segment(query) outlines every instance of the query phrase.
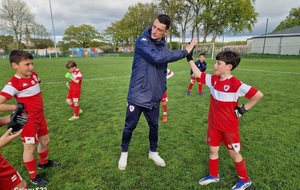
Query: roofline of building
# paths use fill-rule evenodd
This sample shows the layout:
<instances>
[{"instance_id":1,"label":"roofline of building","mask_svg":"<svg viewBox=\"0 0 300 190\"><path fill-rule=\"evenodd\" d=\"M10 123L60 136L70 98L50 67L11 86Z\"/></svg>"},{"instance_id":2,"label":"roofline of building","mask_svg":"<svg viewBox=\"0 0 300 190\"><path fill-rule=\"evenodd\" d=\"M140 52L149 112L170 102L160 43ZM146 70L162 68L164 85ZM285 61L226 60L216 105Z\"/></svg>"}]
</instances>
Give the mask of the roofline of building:
<instances>
[{"instance_id":1,"label":"roofline of building","mask_svg":"<svg viewBox=\"0 0 300 190\"><path fill-rule=\"evenodd\" d=\"M300 36L300 33L296 33L292 34L272 34L262 35L254 37L247 39L248 40L262 38L268 38L283 37L296 37Z\"/></svg>"}]
</instances>

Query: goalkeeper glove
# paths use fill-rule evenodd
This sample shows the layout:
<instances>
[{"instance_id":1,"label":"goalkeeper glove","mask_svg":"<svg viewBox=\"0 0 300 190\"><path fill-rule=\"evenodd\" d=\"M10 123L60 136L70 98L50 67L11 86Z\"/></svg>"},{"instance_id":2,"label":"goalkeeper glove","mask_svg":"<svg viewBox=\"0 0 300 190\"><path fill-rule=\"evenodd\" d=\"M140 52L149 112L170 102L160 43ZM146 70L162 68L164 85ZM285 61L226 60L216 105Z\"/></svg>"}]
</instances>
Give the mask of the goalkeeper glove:
<instances>
[{"instance_id":1,"label":"goalkeeper glove","mask_svg":"<svg viewBox=\"0 0 300 190\"><path fill-rule=\"evenodd\" d=\"M246 111L244 104L243 105L239 107L240 106L236 106L234 110L234 112L237 118L240 118L242 116L244 116L242 115L248 111L247 109Z\"/></svg>"},{"instance_id":2,"label":"goalkeeper glove","mask_svg":"<svg viewBox=\"0 0 300 190\"><path fill-rule=\"evenodd\" d=\"M195 48L195 45L189 54L188 52L188 56L187 54L186 58L188 62L192 60L193 60L193 52ZM189 42L188 44L190 44Z\"/></svg>"},{"instance_id":3,"label":"goalkeeper glove","mask_svg":"<svg viewBox=\"0 0 300 190\"><path fill-rule=\"evenodd\" d=\"M193 60L193 56L192 58L193 54L191 51L186 57L186 58L188 62L192 60Z\"/></svg>"},{"instance_id":4,"label":"goalkeeper glove","mask_svg":"<svg viewBox=\"0 0 300 190\"><path fill-rule=\"evenodd\" d=\"M17 102L16 106L17 106L16 110L11 114L10 121L7 127L13 129L12 132L14 132L18 131L22 129L24 125L26 125L27 122L29 117L27 113L28 113L24 108L24 107L23 103Z\"/></svg>"},{"instance_id":5,"label":"goalkeeper glove","mask_svg":"<svg viewBox=\"0 0 300 190\"><path fill-rule=\"evenodd\" d=\"M66 79L67 78L68 79L72 79L72 74L68 72L65 74Z\"/></svg>"}]
</instances>

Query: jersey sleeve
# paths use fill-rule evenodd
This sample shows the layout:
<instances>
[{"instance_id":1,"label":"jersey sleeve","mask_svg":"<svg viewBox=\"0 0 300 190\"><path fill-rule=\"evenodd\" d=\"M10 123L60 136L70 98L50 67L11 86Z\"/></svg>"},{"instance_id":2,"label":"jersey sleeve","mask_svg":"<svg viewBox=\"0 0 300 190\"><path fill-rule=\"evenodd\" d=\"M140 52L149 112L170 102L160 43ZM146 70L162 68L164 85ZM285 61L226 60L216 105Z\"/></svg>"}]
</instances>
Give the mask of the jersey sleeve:
<instances>
[{"instance_id":1,"label":"jersey sleeve","mask_svg":"<svg viewBox=\"0 0 300 190\"><path fill-rule=\"evenodd\" d=\"M210 74L208 74L204 72L203 73L202 71L200 80L202 84L204 84L209 87L212 86L212 75Z\"/></svg>"},{"instance_id":2,"label":"jersey sleeve","mask_svg":"<svg viewBox=\"0 0 300 190\"><path fill-rule=\"evenodd\" d=\"M258 91L259 90L253 87L252 86L246 94L245 93L245 98L248 98L249 99L253 97Z\"/></svg>"},{"instance_id":3,"label":"jersey sleeve","mask_svg":"<svg viewBox=\"0 0 300 190\"><path fill-rule=\"evenodd\" d=\"M239 81L241 84L237 91L237 95L240 97L244 97L248 99L252 98L257 92L259 90L251 86L241 82L242 81Z\"/></svg>"},{"instance_id":4,"label":"jersey sleeve","mask_svg":"<svg viewBox=\"0 0 300 190\"><path fill-rule=\"evenodd\" d=\"M8 99L9 100L15 95L19 92L18 91L16 87L14 86L17 84L13 84L13 82L12 81L8 81L6 85L4 87L0 93L0 95L1 95Z\"/></svg>"}]
</instances>

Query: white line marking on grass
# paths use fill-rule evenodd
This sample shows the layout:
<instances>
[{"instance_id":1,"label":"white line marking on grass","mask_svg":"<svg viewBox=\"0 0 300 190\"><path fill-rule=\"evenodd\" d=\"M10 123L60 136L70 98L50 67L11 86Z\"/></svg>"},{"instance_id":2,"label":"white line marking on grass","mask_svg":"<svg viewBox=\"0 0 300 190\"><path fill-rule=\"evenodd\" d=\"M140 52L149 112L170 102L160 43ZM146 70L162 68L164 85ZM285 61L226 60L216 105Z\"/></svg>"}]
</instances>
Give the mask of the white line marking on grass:
<instances>
[{"instance_id":1,"label":"white line marking on grass","mask_svg":"<svg viewBox=\"0 0 300 190\"><path fill-rule=\"evenodd\" d=\"M264 70L260 70L246 69L238 69L236 70L244 71L259 72L266 72L270 73L268 72L283 74L296 74L296 75L300 74L300 72L294 72L282 71L278 71Z\"/></svg>"},{"instance_id":2,"label":"white line marking on grass","mask_svg":"<svg viewBox=\"0 0 300 190\"><path fill-rule=\"evenodd\" d=\"M116 77L111 77L97 78L85 79L84 77L83 81L97 81L104 80L117 79L126 78L130 78L130 76L114 76ZM54 81L56 82L52 81L54 82L42 82L42 84L54 84L65 83L68 81Z\"/></svg>"},{"instance_id":3,"label":"white line marking on grass","mask_svg":"<svg viewBox=\"0 0 300 190\"><path fill-rule=\"evenodd\" d=\"M300 75L300 72L295 72L279 71L263 70L244 69L237 69L237 71L242 71L259 72L265 72L270 73L270 72L274 73L283 74L291 74ZM85 81L97 81L106 80L115 79L130 78L130 76L116 76L112 77L108 77L98 78L82 79ZM58 81L54 82L44 82L41 84L53 84L66 83L67 81ZM185 74L189 73L189 71L178 71L174 74ZM209 70L214 70L212 69L206 69Z\"/></svg>"}]
</instances>

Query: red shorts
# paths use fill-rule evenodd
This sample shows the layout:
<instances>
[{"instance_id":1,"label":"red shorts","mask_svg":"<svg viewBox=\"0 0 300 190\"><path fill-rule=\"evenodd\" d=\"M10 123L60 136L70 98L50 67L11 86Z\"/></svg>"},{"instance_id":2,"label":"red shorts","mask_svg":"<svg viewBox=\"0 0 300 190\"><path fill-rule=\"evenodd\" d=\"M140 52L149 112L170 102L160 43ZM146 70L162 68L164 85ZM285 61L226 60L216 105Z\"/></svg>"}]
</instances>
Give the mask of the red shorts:
<instances>
[{"instance_id":1,"label":"red shorts","mask_svg":"<svg viewBox=\"0 0 300 190\"><path fill-rule=\"evenodd\" d=\"M241 150L240 137L239 133L232 133L234 132L226 133L221 131L213 128L214 127L208 127L208 130L206 140L207 143L212 146L220 146L221 142L222 143L230 150L235 150L233 151L238 152Z\"/></svg>"},{"instance_id":2,"label":"red shorts","mask_svg":"<svg viewBox=\"0 0 300 190\"><path fill-rule=\"evenodd\" d=\"M197 81L199 83L201 83L201 79L200 78L196 78L192 76L191 77L191 83L193 83L193 84Z\"/></svg>"},{"instance_id":3,"label":"red shorts","mask_svg":"<svg viewBox=\"0 0 300 190\"><path fill-rule=\"evenodd\" d=\"M48 128L44 114L40 114L40 115L33 117L29 117L29 119L27 123L23 128L23 130L21 134L22 140L23 143L28 144L37 144L38 142L38 137L40 137L48 134L49 133Z\"/></svg>"},{"instance_id":4,"label":"red shorts","mask_svg":"<svg viewBox=\"0 0 300 190\"><path fill-rule=\"evenodd\" d=\"M80 100L80 94L81 90L75 90L71 89L68 91L67 98L68 99L70 99L74 102L79 102Z\"/></svg>"},{"instance_id":5,"label":"red shorts","mask_svg":"<svg viewBox=\"0 0 300 190\"><path fill-rule=\"evenodd\" d=\"M21 177L17 171L9 162L5 160L1 154L0 155L0 189L3 190L9 190L13 189L22 182L22 178Z\"/></svg>"},{"instance_id":6,"label":"red shorts","mask_svg":"<svg viewBox=\"0 0 300 190\"><path fill-rule=\"evenodd\" d=\"M166 91L165 91L162 98L160 102L168 102L168 96Z\"/></svg>"}]
</instances>

